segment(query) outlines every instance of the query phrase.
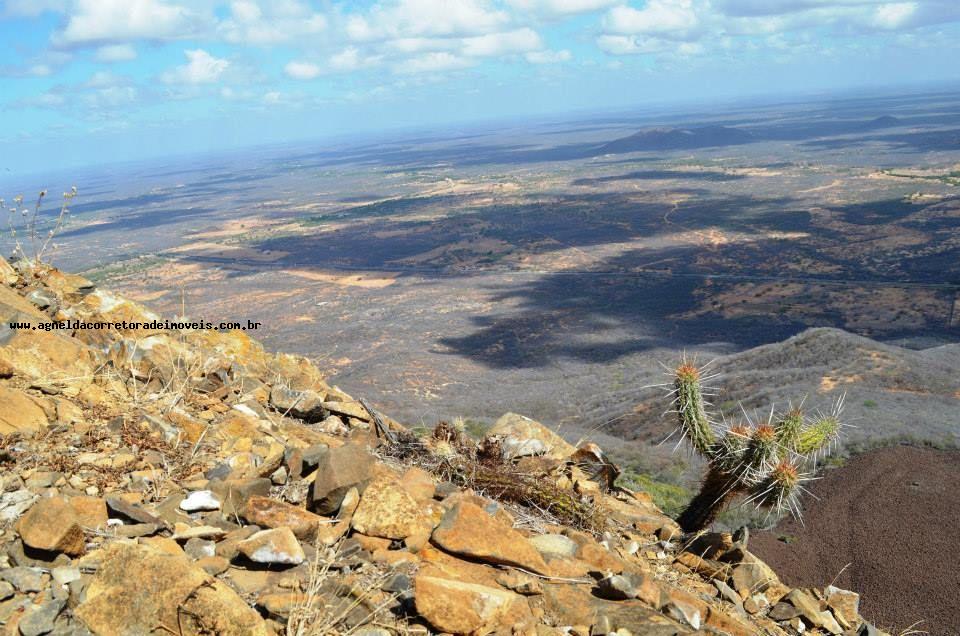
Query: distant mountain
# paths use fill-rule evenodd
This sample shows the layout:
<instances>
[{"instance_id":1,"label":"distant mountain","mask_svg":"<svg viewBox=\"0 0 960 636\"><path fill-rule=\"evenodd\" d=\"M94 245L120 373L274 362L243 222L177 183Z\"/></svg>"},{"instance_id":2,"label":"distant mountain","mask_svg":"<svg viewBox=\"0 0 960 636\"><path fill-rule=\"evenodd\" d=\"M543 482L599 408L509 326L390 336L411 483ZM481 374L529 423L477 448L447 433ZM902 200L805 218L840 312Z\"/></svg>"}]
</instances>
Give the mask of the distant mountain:
<instances>
[{"instance_id":1,"label":"distant mountain","mask_svg":"<svg viewBox=\"0 0 960 636\"><path fill-rule=\"evenodd\" d=\"M751 133L737 128L714 125L708 126L685 128L659 128L645 129L627 137L616 139L600 146L594 154L612 154L632 152L678 150L725 146L750 143L758 140Z\"/></svg>"}]
</instances>

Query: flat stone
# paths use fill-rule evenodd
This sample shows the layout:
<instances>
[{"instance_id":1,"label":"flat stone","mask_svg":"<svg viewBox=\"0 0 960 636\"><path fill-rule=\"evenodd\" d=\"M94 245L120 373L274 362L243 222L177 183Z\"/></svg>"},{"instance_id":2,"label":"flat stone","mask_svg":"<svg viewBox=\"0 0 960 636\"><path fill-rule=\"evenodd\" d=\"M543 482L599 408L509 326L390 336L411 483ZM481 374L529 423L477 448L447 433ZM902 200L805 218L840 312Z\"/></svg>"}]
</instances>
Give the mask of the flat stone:
<instances>
[{"instance_id":1,"label":"flat stone","mask_svg":"<svg viewBox=\"0 0 960 636\"><path fill-rule=\"evenodd\" d=\"M556 459L562 459L574 453L576 449L562 438L544 425L525 416L513 413L507 413L499 418L487 434L502 437L505 455L512 457L534 455L544 455Z\"/></svg>"},{"instance_id":2,"label":"flat stone","mask_svg":"<svg viewBox=\"0 0 960 636\"><path fill-rule=\"evenodd\" d=\"M221 503L221 512L228 518L240 513L247 501L254 496L268 496L273 485L269 478L245 478L218 480L211 480L208 485L208 489L212 491Z\"/></svg>"},{"instance_id":3,"label":"flat stone","mask_svg":"<svg viewBox=\"0 0 960 636\"><path fill-rule=\"evenodd\" d=\"M372 456L359 444L349 444L344 446L330 449L320 457L315 478L311 486L310 495L311 508L322 515L333 515L339 508L345 494L354 486L361 490L372 477Z\"/></svg>"},{"instance_id":4,"label":"flat stone","mask_svg":"<svg viewBox=\"0 0 960 636\"><path fill-rule=\"evenodd\" d=\"M41 405L40 399L32 396L17 389L5 386L0 386L0 435L8 435L16 433L31 436L45 428L48 423L46 412Z\"/></svg>"},{"instance_id":5,"label":"flat stone","mask_svg":"<svg viewBox=\"0 0 960 636\"><path fill-rule=\"evenodd\" d=\"M14 586L10 583L6 581L0 581L0 601L4 601L14 595L15 591Z\"/></svg>"},{"instance_id":6,"label":"flat stone","mask_svg":"<svg viewBox=\"0 0 960 636\"><path fill-rule=\"evenodd\" d=\"M325 520L321 517L302 508L266 497L254 496L246 501L241 511L241 516L249 522L264 528L273 528L288 527L298 539L307 540L315 539L319 527Z\"/></svg>"},{"instance_id":7,"label":"flat stone","mask_svg":"<svg viewBox=\"0 0 960 636\"><path fill-rule=\"evenodd\" d=\"M392 539L404 539L420 530L426 522L420 512L420 506L401 485L392 480L381 479L371 483L365 490L352 519L352 527L357 531L370 536Z\"/></svg>"},{"instance_id":8,"label":"flat stone","mask_svg":"<svg viewBox=\"0 0 960 636\"><path fill-rule=\"evenodd\" d=\"M529 541L542 555L565 558L571 558L575 556L578 550L578 544L568 537L558 534L545 534L536 536L530 538Z\"/></svg>"},{"instance_id":9,"label":"flat stone","mask_svg":"<svg viewBox=\"0 0 960 636\"><path fill-rule=\"evenodd\" d=\"M0 578L9 583L17 590L22 593L40 592L44 587L43 570L32 567L19 566L0 570Z\"/></svg>"},{"instance_id":10,"label":"flat stone","mask_svg":"<svg viewBox=\"0 0 960 636\"><path fill-rule=\"evenodd\" d=\"M85 544L84 531L77 514L64 497L53 497L43 498L36 502L19 521L18 530L22 539L27 546L40 550L64 553L73 556L83 555Z\"/></svg>"},{"instance_id":11,"label":"flat stone","mask_svg":"<svg viewBox=\"0 0 960 636\"><path fill-rule=\"evenodd\" d=\"M187 512L210 511L220 510L221 503L211 490L201 490L192 492L179 503L179 508Z\"/></svg>"},{"instance_id":12,"label":"flat stone","mask_svg":"<svg viewBox=\"0 0 960 636\"><path fill-rule=\"evenodd\" d=\"M192 538L187 541L183 548L184 552L194 560L198 560L207 557L215 556L215 549L216 545L214 541L208 539L196 538Z\"/></svg>"},{"instance_id":13,"label":"flat stone","mask_svg":"<svg viewBox=\"0 0 960 636\"><path fill-rule=\"evenodd\" d=\"M857 626L859 619L859 605L860 595L854 592L835 587L831 585L824 590L828 606L832 609L834 615L838 623L845 629L852 629Z\"/></svg>"},{"instance_id":14,"label":"flat stone","mask_svg":"<svg viewBox=\"0 0 960 636\"><path fill-rule=\"evenodd\" d=\"M175 540L188 540L196 538L207 539L213 539L221 537L225 535L227 531L219 527L205 525L197 526L192 526L182 523L178 523L174 525L174 531L172 537Z\"/></svg>"},{"instance_id":15,"label":"flat stone","mask_svg":"<svg viewBox=\"0 0 960 636\"><path fill-rule=\"evenodd\" d=\"M104 548L100 567L87 588L85 601L75 609L74 614L93 634L155 634L158 625L170 626L184 634L216 633L220 636L267 636L268 631L263 619L228 586L192 564L185 555L170 554L151 547L116 541Z\"/></svg>"},{"instance_id":16,"label":"flat stone","mask_svg":"<svg viewBox=\"0 0 960 636\"><path fill-rule=\"evenodd\" d=\"M516 602L522 601L522 597L509 591L476 584L421 575L415 578L415 603L417 612L438 631L454 634L484 634L494 631L503 626L503 620Z\"/></svg>"},{"instance_id":17,"label":"flat stone","mask_svg":"<svg viewBox=\"0 0 960 636\"><path fill-rule=\"evenodd\" d=\"M297 565L303 562L306 558L303 550L293 533L288 527L263 530L240 542L237 547L242 554L252 561L259 563L272 564Z\"/></svg>"},{"instance_id":18,"label":"flat stone","mask_svg":"<svg viewBox=\"0 0 960 636\"><path fill-rule=\"evenodd\" d=\"M53 599L43 603L31 605L20 620L18 625L21 636L41 636L54 630L54 622L66 604L66 599Z\"/></svg>"},{"instance_id":19,"label":"flat stone","mask_svg":"<svg viewBox=\"0 0 960 636\"><path fill-rule=\"evenodd\" d=\"M26 488L22 488L11 492L0 493L0 526L13 522L20 518L33 504L39 497Z\"/></svg>"},{"instance_id":20,"label":"flat stone","mask_svg":"<svg viewBox=\"0 0 960 636\"><path fill-rule=\"evenodd\" d=\"M477 505L462 500L447 512L433 532L432 541L446 551L491 563L517 566L541 574L547 574L549 569L543 558L533 545L521 534L499 519L488 514Z\"/></svg>"}]
</instances>

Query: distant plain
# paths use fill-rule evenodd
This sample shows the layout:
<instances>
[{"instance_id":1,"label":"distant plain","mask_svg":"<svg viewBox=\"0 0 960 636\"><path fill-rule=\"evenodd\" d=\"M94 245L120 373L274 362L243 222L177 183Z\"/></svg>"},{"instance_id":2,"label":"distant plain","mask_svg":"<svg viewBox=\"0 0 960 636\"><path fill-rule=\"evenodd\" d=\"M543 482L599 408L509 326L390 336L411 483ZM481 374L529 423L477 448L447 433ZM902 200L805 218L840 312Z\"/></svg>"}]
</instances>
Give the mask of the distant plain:
<instances>
[{"instance_id":1,"label":"distant plain","mask_svg":"<svg viewBox=\"0 0 960 636\"><path fill-rule=\"evenodd\" d=\"M635 458L639 469L656 474L672 471L671 445L652 447L670 432L660 385L683 351L703 362L717 358L717 407L732 419L803 399L809 408L825 408L846 393L850 443L869 445L881 439L908 438L953 446L960 435L960 174L960 92L801 103L759 104L683 114L633 113L472 127L331 145L321 142L81 171L35 187L79 186L80 194L53 260L170 315L182 312L209 320L257 320L265 326L253 335L275 349L308 354L348 392L365 396L408 425L427 425L460 416L479 429L507 410L525 413L577 438L586 435Z\"/></svg>"}]
</instances>

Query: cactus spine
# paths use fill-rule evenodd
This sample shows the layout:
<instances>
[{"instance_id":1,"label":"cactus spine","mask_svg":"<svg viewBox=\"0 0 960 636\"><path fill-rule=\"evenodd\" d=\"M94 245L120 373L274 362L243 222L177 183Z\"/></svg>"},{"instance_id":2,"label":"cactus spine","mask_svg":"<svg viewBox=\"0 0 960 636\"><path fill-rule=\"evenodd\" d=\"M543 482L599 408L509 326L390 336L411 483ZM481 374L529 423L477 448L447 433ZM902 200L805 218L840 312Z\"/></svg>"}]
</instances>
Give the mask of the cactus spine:
<instances>
[{"instance_id":1,"label":"cactus spine","mask_svg":"<svg viewBox=\"0 0 960 636\"><path fill-rule=\"evenodd\" d=\"M827 452L838 438L841 426L839 418L842 402L838 402L831 413L810 419L798 408L792 408L784 414L758 426L736 425L723 432L718 431L708 414L701 384L701 371L687 362L676 368L672 397L680 435L689 440L693 448L708 461L708 469L699 492L680 515L678 522L685 532L696 532L709 526L730 501L741 494L760 507L799 515L798 499L805 478L800 469L814 463L819 454Z\"/></svg>"}]
</instances>

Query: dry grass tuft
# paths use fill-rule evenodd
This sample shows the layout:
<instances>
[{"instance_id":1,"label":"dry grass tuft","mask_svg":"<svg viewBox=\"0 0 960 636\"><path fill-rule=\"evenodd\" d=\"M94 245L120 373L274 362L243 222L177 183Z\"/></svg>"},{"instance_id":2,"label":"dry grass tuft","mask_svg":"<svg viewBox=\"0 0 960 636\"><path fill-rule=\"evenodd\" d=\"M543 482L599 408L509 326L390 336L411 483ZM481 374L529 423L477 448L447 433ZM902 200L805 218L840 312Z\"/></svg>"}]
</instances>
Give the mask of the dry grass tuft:
<instances>
[{"instance_id":1,"label":"dry grass tuft","mask_svg":"<svg viewBox=\"0 0 960 636\"><path fill-rule=\"evenodd\" d=\"M608 519L601 507L570 490L561 488L549 479L522 471L511 462L503 460L498 441L490 439L475 443L449 424L442 422L434 430L431 444L408 433L397 435L395 441L384 446L383 452L385 456L405 464L417 465L440 478L504 503L517 505L548 523L566 525L597 534L606 528Z\"/></svg>"}]
</instances>

